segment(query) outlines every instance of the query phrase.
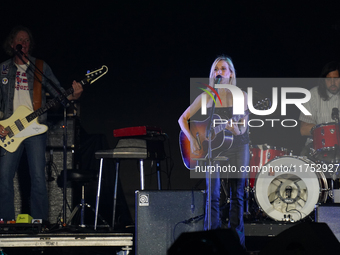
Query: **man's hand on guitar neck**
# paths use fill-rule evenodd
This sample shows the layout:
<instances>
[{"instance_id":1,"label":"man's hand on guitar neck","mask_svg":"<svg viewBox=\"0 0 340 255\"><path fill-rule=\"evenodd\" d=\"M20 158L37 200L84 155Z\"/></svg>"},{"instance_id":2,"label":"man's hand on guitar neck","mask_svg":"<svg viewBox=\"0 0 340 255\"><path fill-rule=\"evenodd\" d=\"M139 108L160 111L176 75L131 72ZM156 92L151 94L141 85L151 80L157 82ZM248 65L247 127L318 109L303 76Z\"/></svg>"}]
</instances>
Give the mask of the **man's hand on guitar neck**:
<instances>
[{"instance_id":1,"label":"man's hand on guitar neck","mask_svg":"<svg viewBox=\"0 0 340 255\"><path fill-rule=\"evenodd\" d=\"M4 137L8 135L9 132L1 125L0 126L0 137Z\"/></svg>"},{"instance_id":2,"label":"man's hand on guitar neck","mask_svg":"<svg viewBox=\"0 0 340 255\"><path fill-rule=\"evenodd\" d=\"M74 92L73 90L72 96L71 94L68 98L69 101L70 99L70 101L79 99L79 98L81 95L83 91L83 87L82 86L79 82L73 81L72 85Z\"/></svg>"}]
</instances>

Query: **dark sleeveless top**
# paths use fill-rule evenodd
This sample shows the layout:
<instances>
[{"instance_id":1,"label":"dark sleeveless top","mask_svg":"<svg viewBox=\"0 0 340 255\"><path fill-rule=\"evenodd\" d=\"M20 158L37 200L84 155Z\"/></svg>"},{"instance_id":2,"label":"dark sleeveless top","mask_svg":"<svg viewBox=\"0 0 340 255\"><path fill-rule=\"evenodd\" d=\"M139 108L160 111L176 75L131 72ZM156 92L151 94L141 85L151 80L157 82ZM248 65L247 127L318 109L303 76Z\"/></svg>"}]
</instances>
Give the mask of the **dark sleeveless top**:
<instances>
[{"instance_id":1,"label":"dark sleeveless top","mask_svg":"<svg viewBox=\"0 0 340 255\"><path fill-rule=\"evenodd\" d=\"M249 144L250 141L249 136L249 128L247 125L247 130L241 135L233 136L234 138L233 142L232 147L235 147L246 144ZM233 107L216 107L214 113L220 116L222 120L223 119L227 119L226 120L230 119L233 115ZM207 110L208 112L209 117L211 112L211 107L210 106ZM228 132L228 130L225 131Z\"/></svg>"}]
</instances>

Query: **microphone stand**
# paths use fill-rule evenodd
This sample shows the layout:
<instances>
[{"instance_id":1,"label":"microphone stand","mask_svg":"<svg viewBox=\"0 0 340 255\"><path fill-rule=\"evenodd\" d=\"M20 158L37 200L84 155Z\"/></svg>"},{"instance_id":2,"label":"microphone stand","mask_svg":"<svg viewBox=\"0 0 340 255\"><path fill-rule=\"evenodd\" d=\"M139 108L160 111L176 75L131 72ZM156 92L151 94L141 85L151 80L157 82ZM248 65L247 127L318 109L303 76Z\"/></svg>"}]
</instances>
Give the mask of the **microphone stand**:
<instances>
[{"instance_id":1,"label":"microphone stand","mask_svg":"<svg viewBox=\"0 0 340 255\"><path fill-rule=\"evenodd\" d=\"M53 88L58 95L57 98L59 102L63 105L63 111L64 115L63 122L63 172L64 170L63 179L63 226L66 226L67 218L66 207L67 209L67 152L67 112L66 110L69 105L69 101L65 95L56 84L43 73L43 71L38 68L37 67L28 57L28 56L21 51L22 47L21 45L17 45L15 52L15 54L19 57L22 62L26 64L29 69L33 74L35 78L35 79L39 79L35 76L35 72L32 67L25 62L23 58L23 56L27 59L32 66L42 75ZM42 85L42 81L39 80L39 81Z\"/></svg>"},{"instance_id":2,"label":"microphone stand","mask_svg":"<svg viewBox=\"0 0 340 255\"><path fill-rule=\"evenodd\" d=\"M339 144L340 139L339 134L339 112L338 108L333 108L332 113L332 119L335 120L335 131L337 140L337 144L335 146L335 163L338 163L339 157L338 159L339 146L340 142ZM334 194L334 176L335 178L337 173L335 172L332 177L331 181L332 197L332 203L336 202L335 201Z\"/></svg>"},{"instance_id":3,"label":"microphone stand","mask_svg":"<svg viewBox=\"0 0 340 255\"><path fill-rule=\"evenodd\" d=\"M28 68L33 74L35 78L35 79L39 79L35 76L35 71L36 70L44 77L53 88L58 95L58 101L65 106L67 106L68 108L69 102L69 101L64 94L56 84L43 73L43 71L38 68L37 67L29 58L28 56L21 51L20 47L17 47L17 49L15 52L15 54L19 57L22 62L26 64ZM24 61L23 56L24 56L26 60L28 60L31 65L35 68L35 70L33 70L33 68ZM42 85L42 81L39 80L39 81Z\"/></svg>"},{"instance_id":4,"label":"microphone stand","mask_svg":"<svg viewBox=\"0 0 340 255\"><path fill-rule=\"evenodd\" d=\"M214 101L212 102L212 106L210 116L207 127L206 128L206 137L208 140L208 166L211 166L212 164L212 150L211 146L212 134L212 128L213 130L212 123L213 117L215 110L215 103L217 96L215 93L214 97ZM211 175L212 174L208 173L208 204L207 208L208 220L208 230L212 229L211 228ZM216 82L218 85L221 79L222 78L217 78L219 79Z\"/></svg>"},{"instance_id":5,"label":"microphone stand","mask_svg":"<svg viewBox=\"0 0 340 255\"><path fill-rule=\"evenodd\" d=\"M66 111L67 107L65 105L63 108L63 117L64 115L63 122L63 172L63 184L64 182L63 189L63 224L64 228L66 225L67 219L67 208L66 204L67 198L67 109Z\"/></svg>"}]
</instances>

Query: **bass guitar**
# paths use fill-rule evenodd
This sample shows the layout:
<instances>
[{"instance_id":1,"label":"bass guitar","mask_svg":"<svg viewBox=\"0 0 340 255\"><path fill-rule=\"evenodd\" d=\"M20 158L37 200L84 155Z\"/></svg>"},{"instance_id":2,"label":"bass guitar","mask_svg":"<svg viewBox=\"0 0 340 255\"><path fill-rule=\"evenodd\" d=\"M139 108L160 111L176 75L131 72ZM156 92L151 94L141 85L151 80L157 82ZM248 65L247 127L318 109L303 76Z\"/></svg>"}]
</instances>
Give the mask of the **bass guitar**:
<instances>
[{"instance_id":1,"label":"bass guitar","mask_svg":"<svg viewBox=\"0 0 340 255\"><path fill-rule=\"evenodd\" d=\"M58 102L61 102L64 96L66 97L70 95L74 92L72 87L63 94L47 102L44 106L40 108L35 111L31 111L31 110L24 106L19 106L15 111L11 117L5 120L0 121L0 125L2 125L8 133L8 135L0 138L0 146L9 152L15 152L19 146L26 138L38 135L46 132L49 128L45 125L39 124L38 117L40 116L50 109L58 104ZM108 67L104 65L102 67L93 71L89 72L85 75L86 77L79 82L83 85L91 84L103 76L108 72Z\"/></svg>"}]
</instances>

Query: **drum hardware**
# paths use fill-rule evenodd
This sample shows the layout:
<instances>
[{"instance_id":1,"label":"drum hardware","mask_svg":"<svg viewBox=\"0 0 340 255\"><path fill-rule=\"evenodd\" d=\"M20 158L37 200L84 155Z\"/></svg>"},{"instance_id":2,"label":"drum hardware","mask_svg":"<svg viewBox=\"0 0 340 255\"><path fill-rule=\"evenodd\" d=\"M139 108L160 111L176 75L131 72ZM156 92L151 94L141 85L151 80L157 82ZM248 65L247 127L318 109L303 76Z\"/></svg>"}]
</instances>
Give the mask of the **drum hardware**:
<instances>
[{"instance_id":1,"label":"drum hardware","mask_svg":"<svg viewBox=\"0 0 340 255\"><path fill-rule=\"evenodd\" d=\"M249 203L250 195L251 189L250 191L249 180L250 182L249 178L246 178L246 184L244 189L245 193L245 213L246 215L250 215L251 214L249 210Z\"/></svg>"},{"instance_id":2,"label":"drum hardware","mask_svg":"<svg viewBox=\"0 0 340 255\"><path fill-rule=\"evenodd\" d=\"M329 196L332 200L333 202L334 198L334 194L333 189L329 189L328 193L329 192L328 194Z\"/></svg>"},{"instance_id":3,"label":"drum hardware","mask_svg":"<svg viewBox=\"0 0 340 255\"><path fill-rule=\"evenodd\" d=\"M338 143L335 147L335 158L337 162L338 160L338 155L340 142L339 129L339 109L335 107L335 108L332 109L331 118L336 121L334 122L336 123L335 125L336 129L335 130L336 136ZM336 174L338 169L336 169L336 172L333 173L331 183L331 198L333 203L335 202L334 198L334 183L336 176Z\"/></svg>"},{"instance_id":4,"label":"drum hardware","mask_svg":"<svg viewBox=\"0 0 340 255\"><path fill-rule=\"evenodd\" d=\"M228 179L221 179L221 183L220 198L220 208L219 206L220 214L220 218L222 226L225 225L227 226L228 225L229 217L230 199L229 193L227 189L228 181Z\"/></svg>"},{"instance_id":5,"label":"drum hardware","mask_svg":"<svg viewBox=\"0 0 340 255\"><path fill-rule=\"evenodd\" d=\"M292 219L290 214L286 215L285 214L283 218L282 221L287 222L295 223L293 222L296 222Z\"/></svg>"}]
</instances>

